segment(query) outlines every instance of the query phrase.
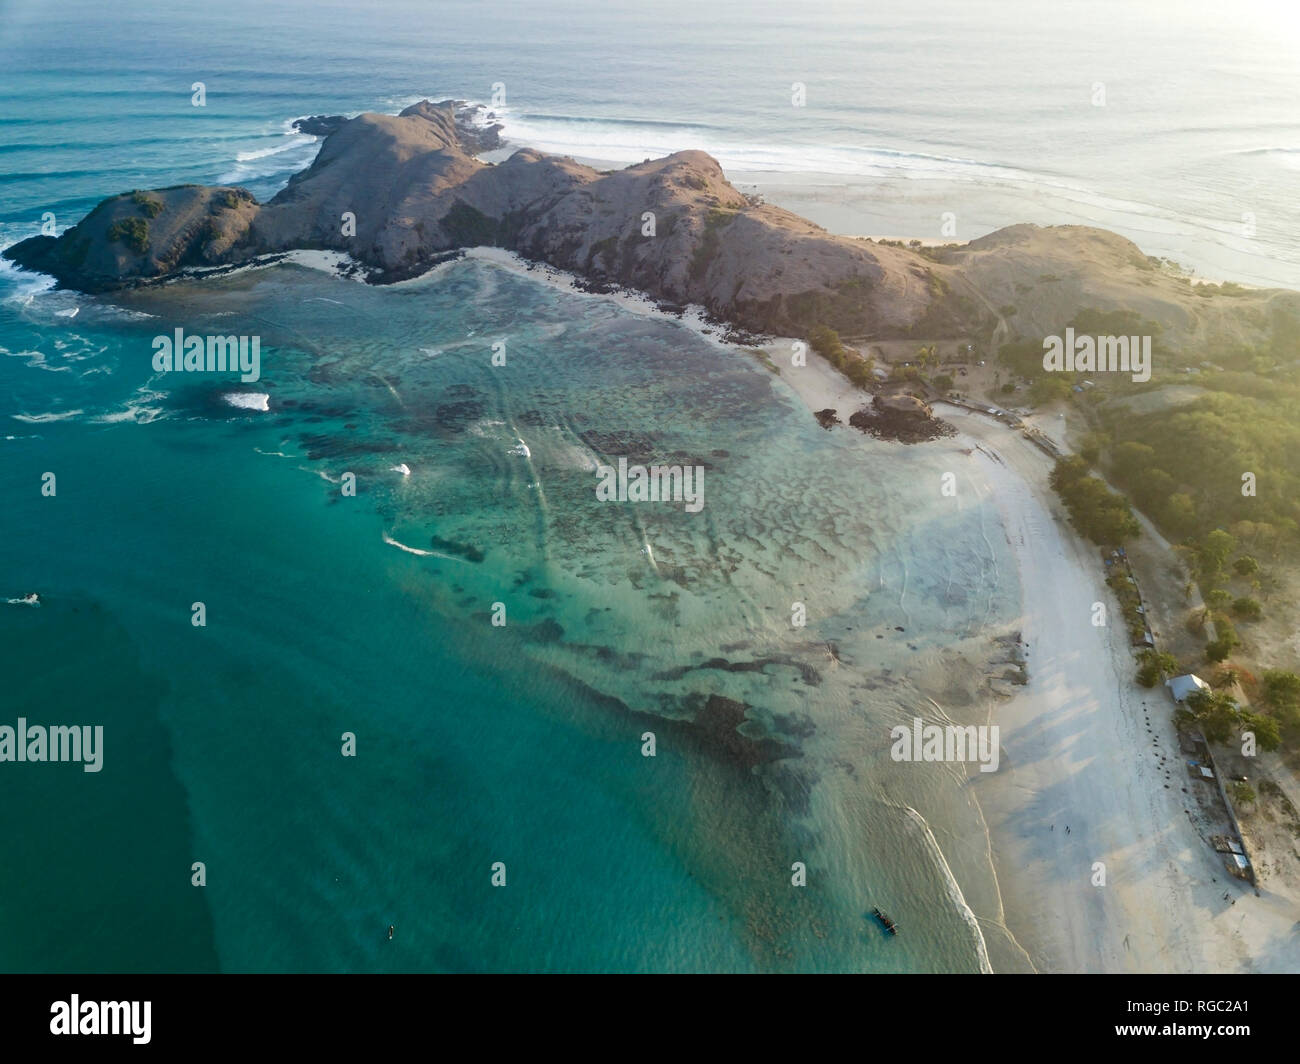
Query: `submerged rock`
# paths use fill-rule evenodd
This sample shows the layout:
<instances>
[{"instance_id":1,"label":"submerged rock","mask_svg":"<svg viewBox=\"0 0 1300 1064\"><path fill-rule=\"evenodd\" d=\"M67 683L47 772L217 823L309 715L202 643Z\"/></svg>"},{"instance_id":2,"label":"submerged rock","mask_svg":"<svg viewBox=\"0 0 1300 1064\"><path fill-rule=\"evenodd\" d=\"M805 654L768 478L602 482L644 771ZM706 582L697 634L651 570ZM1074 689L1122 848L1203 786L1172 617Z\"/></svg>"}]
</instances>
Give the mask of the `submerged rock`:
<instances>
[{"instance_id":1,"label":"submerged rock","mask_svg":"<svg viewBox=\"0 0 1300 1064\"><path fill-rule=\"evenodd\" d=\"M320 115L297 119L292 124L293 129L304 134L321 137L327 136L336 131L347 119L343 115L328 116Z\"/></svg>"}]
</instances>

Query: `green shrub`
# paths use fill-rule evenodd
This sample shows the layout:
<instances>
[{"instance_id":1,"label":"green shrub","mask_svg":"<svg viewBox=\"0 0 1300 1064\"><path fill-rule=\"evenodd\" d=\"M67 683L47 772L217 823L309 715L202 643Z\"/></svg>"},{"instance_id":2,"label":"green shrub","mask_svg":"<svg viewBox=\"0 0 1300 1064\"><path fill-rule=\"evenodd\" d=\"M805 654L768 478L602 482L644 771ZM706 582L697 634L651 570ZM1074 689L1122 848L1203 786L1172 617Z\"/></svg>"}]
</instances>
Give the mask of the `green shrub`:
<instances>
[{"instance_id":1,"label":"green shrub","mask_svg":"<svg viewBox=\"0 0 1300 1064\"><path fill-rule=\"evenodd\" d=\"M1254 734L1258 748L1266 752L1276 751L1281 745L1280 730L1277 721L1270 717L1247 712L1242 714L1241 722L1244 728Z\"/></svg>"},{"instance_id":2,"label":"green shrub","mask_svg":"<svg viewBox=\"0 0 1300 1064\"><path fill-rule=\"evenodd\" d=\"M813 328L809 335L809 344L813 351L830 362L838 368L842 368L847 358L847 352L843 345L837 332L825 325L818 325Z\"/></svg>"},{"instance_id":3,"label":"green shrub","mask_svg":"<svg viewBox=\"0 0 1300 1064\"><path fill-rule=\"evenodd\" d=\"M1232 604L1232 611L1234 615L1241 619L1254 621L1262 618L1262 605L1256 600L1247 596L1243 596L1234 600Z\"/></svg>"},{"instance_id":4,"label":"green shrub","mask_svg":"<svg viewBox=\"0 0 1300 1064\"><path fill-rule=\"evenodd\" d=\"M138 254L144 254L149 249L148 224L145 220L133 217L119 220L113 223L106 232L110 241L122 241Z\"/></svg>"},{"instance_id":5,"label":"green shrub","mask_svg":"<svg viewBox=\"0 0 1300 1064\"><path fill-rule=\"evenodd\" d=\"M164 204L160 199L145 192L136 191L132 196L133 202L140 207L147 218L155 218L164 208Z\"/></svg>"},{"instance_id":6,"label":"green shrub","mask_svg":"<svg viewBox=\"0 0 1300 1064\"><path fill-rule=\"evenodd\" d=\"M1229 657L1233 649L1240 645L1240 641L1234 632L1219 635L1216 639L1207 643L1205 652L1207 661L1214 663L1222 662ZM1218 628L1223 629L1223 622L1219 623Z\"/></svg>"},{"instance_id":7,"label":"green shrub","mask_svg":"<svg viewBox=\"0 0 1300 1064\"><path fill-rule=\"evenodd\" d=\"M1111 491L1099 478L1089 475L1089 463L1078 456L1058 461L1051 474L1050 483L1065 504L1072 522L1078 531L1093 542L1103 546L1118 546L1140 535L1141 529L1128 502L1123 496Z\"/></svg>"},{"instance_id":8,"label":"green shrub","mask_svg":"<svg viewBox=\"0 0 1300 1064\"><path fill-rule=\"evenodd\" d=\"M1166 674L1176 671L1178 667L1177 659L1169 653L1146 649L1139 656L1140 667L1137 675L1137 679L1140 685L1147 688L1153 688L1163 679Z\"/></svg>"}]
</instances>

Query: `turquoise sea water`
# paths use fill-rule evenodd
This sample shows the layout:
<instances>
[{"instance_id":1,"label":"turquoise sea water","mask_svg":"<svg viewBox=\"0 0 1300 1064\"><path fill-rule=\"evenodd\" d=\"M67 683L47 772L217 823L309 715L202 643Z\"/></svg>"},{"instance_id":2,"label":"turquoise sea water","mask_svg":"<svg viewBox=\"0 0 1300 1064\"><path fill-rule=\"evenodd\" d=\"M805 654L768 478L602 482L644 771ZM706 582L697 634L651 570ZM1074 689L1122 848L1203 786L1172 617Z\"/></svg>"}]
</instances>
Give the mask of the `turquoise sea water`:
<instances>
[{"instance_id":1,"label":"turquoise sea water","mask_svg":"<svg viewBox=\"0 0 1300 1064\"><path fill-rule=\"evenodd\" d=\"M916 707L888 684L888 664L1005 616L1014 583L987 537L983 507L947 513L920 481L938 478L944 455L820 430L780 380L745 353L720 349L681 327L467 260L412 283L379 290L289 265L128 296L119 308L61 292L6 306L4 327L49 359L6 362L18 387L2 473L9 512L0 568L15 591L39 587L47 604L1 612L8 673L22 678L7 715L105 724L105 770L26 764L4 778L16 852L5 966L56 969L123 965L188 969L737 970L971 969L978 942L903 807L908 780L889 781L887 725ZM256 385L152 375L150 339L178 320L190 331L260 332L264 375ZM705 465L705 509L597 502L593 464L624 454ZM782 745L758 770L724 740L688 726L712 696L751 706L745 731ZM64 921L102 921L107 882L130 912L58 948L29 915L57 895ZM861 918L882 897L918 928L907 940L883 940ZM90 806L111 826L88 852L63 834ZM237 392L269 395L267 412L230 405ZM792 862L806 863L815 889L790 887ZM208 866L202 895L188 883L192 860ZM809 627L790 626L792 600L807 603ZM357 734L358 757L339 756L343 732ZM507 864L507 888L488 884L496 860ZM641 757L643 732L656 732L658 756ZM507 366L490 364L496 339L506 338ZM58 476L55 498L38 491L45 471ZM206 605L207 627L189 623L194 601ZM505 603L507 625L491 626L495 602ZM358 477L355 498L340 491L346 472ZM33 819L37 793L59 798ZM947 818L947 795L926 815Z\"/></svg>"},{"instance_id":2,"label":"turquoise sea water","mask_svg":"<svg viewBox=\"0 0 1300 1064\"><path fill-rule=\"evenodd\" d=\"M950 442L906 448L818 428L781 379L746 352L722 349L680 327L471 260L380 290L290 264L104 300L51 290L45 278L0 271L0 597L39 589L43 608L0 607L1 721L103 724L105 769L7 764L0 773L0 968L22 970L977 970L983 945L972 919L996 912L981 822L958 775L915 774L887 760L889 726L931 712L908 676L1012 618L1019 589L994 510L973 491L945 501L934 487L955 461ZM912 40L911 70L926 67L926 24L902 12L832 46L849 6L798 26L773 11L733 21L513 7L496 27L458 7L394 4L387 20L343 7L128 5L110 22L95 5L7 5L0 15L0 218L6 241L33 233L48 210L62 229L108 192L188 181L239 181L265 199L313 156L316 141L284 133L295 115L395 108L424 95L483 97L498 79L510 85L514 123L543 143L586 129L593 156L718 140L744 166L778 166L820 144L897 151L903 168L951 157L1042 169L1046 158L995 157L1024 138L981 139L945 65L927 98L881 102L859 72L857 43L885 57ZM597 502L594 465L621 456L705 466L705 509ZM174 329L261 337L262 380L154 375L151 339ZM781 127L755 99L812 66L845 104ZM1191 229L1230 206L1234 175L1204 152L1206 210L1185 207ZM689 724L734 705L747 706L746 738ZM1292 135L1286 116L1233 126L1241 144ZM787 68L756 50L777 26L791 40ZM862 916L882 904L907 930L890 940ZM823 176L876 164L864 156L822 158ZM1086 166L1067 175L1106 195L1123 191ZM1122 180L1184 195L1139 166ZM207 82L209 107L189 106L193 81ZM792 863L807 864L809 887L790 887ZM343 732L356 733L357 757L340 756ZM205 862L207 886L190 886L192 862ZM640 756L644 732L656 733L657 757ZM192 603L205 603L207 627L190 624ZM791 626L793 603L807 607L807 628ZM499 860L508 885L489 884Z\"/></svg>"}]
</instances>

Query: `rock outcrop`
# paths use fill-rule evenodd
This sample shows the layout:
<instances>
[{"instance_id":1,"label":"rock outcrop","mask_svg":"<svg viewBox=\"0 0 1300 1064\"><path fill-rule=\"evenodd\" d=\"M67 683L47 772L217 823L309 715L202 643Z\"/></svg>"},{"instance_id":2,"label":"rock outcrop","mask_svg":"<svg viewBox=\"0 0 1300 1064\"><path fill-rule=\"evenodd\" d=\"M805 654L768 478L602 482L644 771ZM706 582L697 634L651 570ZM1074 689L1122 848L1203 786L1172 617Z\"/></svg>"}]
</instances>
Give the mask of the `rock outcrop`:
<instances>
[{"instance_id":1,"label":"rock outcrop","mask_svg":"<svg viewBox=\"0 0 1300 1064\"><path fill-rule=\"evenodd\" d=\"M917 396L903 394L891 396L875 395L871 405L856 412L848 418L851 426L878 439L896 440L906 443L917 443L955 434L955 428L950 424L934 416L932 408Z\"/></svg>"},{"instance_id":2,"label":"rock outcrop","mask_svg":"<svg viewBox=\"0 0 1300 1064\"><path fill-rule=\"evenodd\" d=\"M241 260L250 225L261 209L243 188L185 185L151 191L118 195L101 202L85 219L58 237L36 236L13 246L4 253L20 265L55 276L65 286L92 292L108 291L135 282L163 278L185 267L218 265Z\"/></svg>"}]
</instances>

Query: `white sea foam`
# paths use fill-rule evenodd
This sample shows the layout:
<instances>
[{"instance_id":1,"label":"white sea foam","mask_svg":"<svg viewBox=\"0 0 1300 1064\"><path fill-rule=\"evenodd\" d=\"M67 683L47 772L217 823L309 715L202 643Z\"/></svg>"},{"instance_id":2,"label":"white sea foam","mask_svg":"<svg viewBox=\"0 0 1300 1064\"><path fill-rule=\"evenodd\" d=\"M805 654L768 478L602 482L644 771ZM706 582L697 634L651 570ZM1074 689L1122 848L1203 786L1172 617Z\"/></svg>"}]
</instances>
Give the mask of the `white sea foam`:
<instances>
[{"instance_id":1,"label":"white sea foam","mask_svg":"<svg viewBox=\"0 0 1300 1064\"><path fill-rule=\"evenodd\" d=\"M236 154L234 166L218 177L217 184L233 185L295 173L309 165L319 147L320 138L294 131L285 131L272 136L284 139L263 147L242 151Z\"/></svg>"},{"instance_id":2,"label":"white sea foam","mask_svg":"<svg viewBox=\"0 0 1300 1064\"><path fill-rule=\"evenodd\" d=\"M341 277L345 271L360 265L346 253L327 250L300 249L288 252L285 257L286 261L309 268L315 269Z\"/></svg>"},{"instance_id":3,"label":"white sea foam","mask_svg":"<svg viewBox=\"0 0 1300 1064\"><path fill-rule=\"evenodd\" d=\"M11 417L22 422L32 424L38 424L71 420L84 414L84 410L79 409L69 411L59 412L50 412L32 415L28 414L12 414Z\"/></svg>"},{"instance_id":4,"label":"white sea foam","mask_svg":"<svg viewBox=\"0 0 1300 1064\"><path fill-rule=\"evenodd\" d=\"M980 970L985 974L992 974L993 970L988 954L986 942L974 912L970 909L941 849L924 817L912 807L905 806L907 814L918 827L941 873L949 897L970 929L973 937Z\"/></svg>"},{"instance_id":5,"label":"white sea foam","mask_svg":"<svg viewBox=\"0 0 1300 1064\"><path fill-rule=\"evenodd\" d=\"M118 409L104 412L91 418L94 423L111 424L134 422L140 424L148 424L165 416L165 407L159 404L166 398L168 393L151 387L147 383L138 388L130 400Z\"/></svg>"},{"instance_id":6,"label":"white sea foam","mask_svg":"<svg viewBox=\"0 0 1300 1064\"><path fill-rule=\"evenodd\" d=\"M858 177L891 177L903 172L917 178L1035 179L1035 175L1017 168L959 156L880 147L736 140L726 128L698 123L678 123L640 119L594 118L521 111L508 107L495 110L505 139L513 144L604 163L631 164L685 150L702 150L716 158L725 171L827 174Z\"/></svg>"},{"instance_id":7,"label":"white sea foam","mask_svg":"<svg viewBox=\"0 0 1300 1064\"><path fill-rule=\"evenodd\" d=\"M231 406L238 408L264 412L269 411L269 395L264 393L236 392L222 394L222 399Z\"/></svg>"},{"instance_id":8,"label":"white sea foam","mask_svg":"<svg viewBox=\"0 0 1300 1064\"><path fill-rule=\"evenodd\" d=\"M146 406L141 404L129 404L125 407L120 409L95 416L91 420L96 423L109 424L132 422L139 424L148 424L159 419L164 415L164 411L160 408Z\"/></svg>"},{"instance_id":9,"label":"white sea foam","mask_svg":"<svg viewBox=\"0 0 1300 1064\"><path fill-rule=\"evenodd\" d=\"M236 153L236 162L245 162L280 154L298 147L299 143L295 140L287 143L252 151ZM304 134L297 135L306 138Z\"/></svg>"},{"instance_id":10,"label":"white sea foam","mask_svg":"<svg viewBox=\"0 0 1300 1064\"><path fill-rule=\"evenodd\" d=\"M383 541L387 544L394 546L403 551L417 556L436 557L447 557L433 551L416 548L406 545L395 539L386 532L383 532Z\"/></svg>"},{"instance_id":11,"label":"white sea foam","mask_svg":"<svg viewBox=\"0 0 1300 1064\"><path fill-rule=\"evenodd\" d=\"M0 346L0 354L9 357L24 359L29 367L50 372L70 372L70 367L49 365L45 355L42 351L32 350L13 351Z\"/></svg>"},{"instance_id":12,"label":"white sea foam","mask_svg":"<svg viewBox=\"0 0 1300 1064\"><path fill-rule=\"evenodd\" d=\"M0 257L0 277L12 290L6 299L25 307L30 306L37 297L55 290L56 279L49 275L33 272L19 267L8 259ZM1 252L16 241L8 241L0 248Z\"/></svg>"}]
</instances>

